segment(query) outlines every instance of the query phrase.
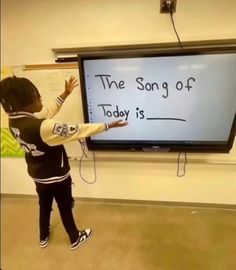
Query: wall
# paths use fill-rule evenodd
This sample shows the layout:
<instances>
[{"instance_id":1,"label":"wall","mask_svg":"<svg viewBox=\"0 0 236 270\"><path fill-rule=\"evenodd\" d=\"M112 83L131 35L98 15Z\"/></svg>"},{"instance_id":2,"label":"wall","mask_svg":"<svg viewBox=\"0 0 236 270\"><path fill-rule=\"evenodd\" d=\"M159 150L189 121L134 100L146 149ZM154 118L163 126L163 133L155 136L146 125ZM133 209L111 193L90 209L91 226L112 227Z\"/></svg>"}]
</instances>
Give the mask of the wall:
<instances>
[{"instance_id":1,"label":"wall","mask_svg":"<svg viewBox=\"0 0 236 270\"><path fill-rule=\"evenodd\" d=\"M160 5L159 0L91 0L87 1L81 0L71 0L69 3L65 0L24 0L20 1L16 0L2 0L2 65L49 63L54 60L51 48L66 45L82 45L118 44L170 42L177 41L172 27L170 17L159 13ZM234 0L182 0L177 2L177 10L175 16L176 27L182 41L193 40L199 40L232 38L236 38L236 20L234 11L236 4Z\"/></svg>"},{"instance_id":2,"label":"wall","mask_svg":"<svg viewBox=\"0 0 236 270\"><path fill-rule=\"evenodd\" d=\"M3 66L44 63L51 63L55 60L51 48L67 46L85 46L141 43L175 42L176 40L169 16L158 13L160 4L158 0L122 0L118 1L100 0L89 1L77 0L66 1L62 0L35 1L25 0L2 0L2 39L1 53ZM216 158L211 164L202 161L190 162L187 166L186 176L180 178L175 175L177 166L174 160L178 157L173 154L170 160L150 158L142 159L127 155L111 158L98 158L97 165L97 171L98 181L93 185L88 185L81 181L79 175L78 161L71 161L72 173L75 184L74 195L82 197L131 199L211 203L236 204L235 190L236 186L236 169L235 160L227 163L227 157ZM236 18L233 13L236 8L236 0L197 0L182 0L177 2L177 12L174 17L179 36L184 41L236 38ZM35 189L32 181L27 175L24 160L19 158L3 158L1 162L1 189L2 193L25 194L35 194ZM87 161L84 166L84 172L88 178L93 179L92 161Z\"/></svg>"}]
</instances>

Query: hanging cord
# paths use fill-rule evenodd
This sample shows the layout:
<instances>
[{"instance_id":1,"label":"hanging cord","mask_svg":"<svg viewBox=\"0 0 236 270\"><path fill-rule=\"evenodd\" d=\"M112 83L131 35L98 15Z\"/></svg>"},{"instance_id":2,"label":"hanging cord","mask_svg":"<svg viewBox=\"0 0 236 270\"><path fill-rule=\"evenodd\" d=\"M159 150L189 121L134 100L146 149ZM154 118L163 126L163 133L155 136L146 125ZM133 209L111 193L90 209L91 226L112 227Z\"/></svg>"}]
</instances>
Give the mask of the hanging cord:
<instances>
[{"instance_id":1,"label":"hanging cord","mask_svg":"<svg viewBox=\"0 0 236 270\"><path fill-rule=\"evenodd\" d=\"M179 45L182 50L183 50L183 47L181 42L177 31L175 25L174 21L173 16L174 11L172 3L170 3L169 10L172 24L174 31L178 40Z\"/></svg>"},{"instance_id":2,"label":"hanging cord","mask_svg":"<svg viewBox=\"0 0 236 270\"><path fill-rule=\"evenodd\" d=\"M180 169L180 161L181 153L178 154L177 163L177 175L178 177L182 177L185 176L187 162L188 162L187 158L187 154L185 152L184 155L184 160L182 169ZM179 172L182 171L182 173Z\"/></svg>"},{"instance_id":3,"label":"hanging cord","mask_svg":"<svg viewBox=\"0 0 236 270\"><path fill-rule=\"evenodd\" d=\"M93 156L93 166L94 176L94 180L90 181L87 180L83 177L82 172L82 163L84 159L84 157L88 158L87 154L86 153L86 143L85 141L81 141L79 140L81 146L82 152L82 156L80 157L79 164L79 173L82 180L88 184L93 184L95 183L97 179L96 168L95 156L94 152L92 152Z\"/></svg>"},{"instance_id":4,"label":"hanging cord","mask_svg":"<svg viewBox=\"0 0 236 270\"><path fill-rule=\"evenodd\" d=\"M182 51L183 49L183 47L181 42L177 31L175 25L173 16L174 10L172 3L173 2L168 1L167 4L169 5L169 9L172 25L175 33L178 40L179 45L181 49ZM187 160L187 156L185 152L184 154L184 160L183 167L181 171L183 172L181 174L180 171L180 161L181 153L178 154L177 163L177 176L180 177L181 177L185 176L186 170Z\"/></svg>"}]
</instances>

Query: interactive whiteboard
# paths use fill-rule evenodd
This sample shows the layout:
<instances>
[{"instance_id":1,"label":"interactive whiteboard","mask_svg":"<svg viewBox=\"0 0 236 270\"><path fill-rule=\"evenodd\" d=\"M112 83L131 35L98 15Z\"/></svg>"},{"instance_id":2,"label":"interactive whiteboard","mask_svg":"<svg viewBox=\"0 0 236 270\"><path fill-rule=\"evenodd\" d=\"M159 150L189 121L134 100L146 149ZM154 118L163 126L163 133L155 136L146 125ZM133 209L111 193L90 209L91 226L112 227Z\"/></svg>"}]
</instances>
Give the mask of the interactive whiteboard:
<instances>
[{"instance_id":1,"label":"interactive whiteboard","mask_svg":"<svg viewBox=\"0 0 236 270\"><path fill-rule=\"evenodd\" d=\"M121 119L130 123L126 128L113 129L108 132L89 138L88 143L92 149L117 149L148 150L167 149L167 151L177 151L181 150L190 151L228 152L232 145L235 134L236 84L236 52L207 53L201 54L194 52L175 55L171 54L159 55L141 54L127 55L121 52L118 54L79 55L80 77L83 97L85 122L109 122Z\"/></svg>"}]
</instances>

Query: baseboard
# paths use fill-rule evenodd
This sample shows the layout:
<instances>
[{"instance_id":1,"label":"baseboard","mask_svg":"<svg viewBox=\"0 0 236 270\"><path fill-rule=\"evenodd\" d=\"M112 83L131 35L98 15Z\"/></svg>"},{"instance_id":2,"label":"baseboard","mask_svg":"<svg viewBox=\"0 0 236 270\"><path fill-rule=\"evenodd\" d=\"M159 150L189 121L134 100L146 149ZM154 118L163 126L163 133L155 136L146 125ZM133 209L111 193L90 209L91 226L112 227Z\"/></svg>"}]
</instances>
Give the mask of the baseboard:
<instances>
[{"instance_id":1,"label":"baseboard","mask_svg":"<svg viewBox=\"0 0 236 270\"><path fill-rule=\"evenodd\" d=\"M180 207L188 208L186 207L193 208L204 208L221 209L236 210L236 205L234 204L228 204L208 203L190 202L168 201L160 201L138 200L122 199L100 198L92 198L84 197L80 198L78 197L74 197L75 200L81 202L96 203L117 204L141 205L146 205L151 206L149 205L158 206ZM1 198L13 198L32 199L38 199L37 195L14 194L13 194L1 194Z\"/></svg>"}]
</instances>

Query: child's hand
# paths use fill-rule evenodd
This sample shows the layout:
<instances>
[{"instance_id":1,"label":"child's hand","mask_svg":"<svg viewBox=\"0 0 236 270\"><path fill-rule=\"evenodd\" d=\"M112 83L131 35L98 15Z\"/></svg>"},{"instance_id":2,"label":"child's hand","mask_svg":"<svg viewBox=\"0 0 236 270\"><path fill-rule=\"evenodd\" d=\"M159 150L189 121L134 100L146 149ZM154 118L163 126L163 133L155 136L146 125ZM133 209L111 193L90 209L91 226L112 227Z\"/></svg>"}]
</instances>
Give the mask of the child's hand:
<instances>
[{"instance_id":1,"label":"child's hand","mask_svg":"<svg viewBox=\"0 0 236 270\"><path fill-rule=\"evenodd\" d=\"M115 121L108 124L109 130L111 128L122 127L128 125L128 122L124 122L121 120L117 120L119 121Z\"/></svg>"},{"instance_id":2,"label":"child's hand","mask_svg":"<svg viewBox=\"0 0 236 270\"><path fill-rule=\"evenodd\" d=\"M71 76L68 81L66 79L65 84L65 94L67 95L71 94L71 93L76 86L78 86L78 82L76 78L73 76Z\"/></svg>"},{"instance_id":3,"label":"child's hand","mask_svg":"<svg viewBox=\"0 0 236 270\"><path fill-rule=\"evenodd\" d=\"M59 96L64 100L68 97L76 86L78 86L78 82L76 78L73 76L71 76L68 81L66 79L65 84L65 88L64 92Z\"/></svg>"}]
</instances>

